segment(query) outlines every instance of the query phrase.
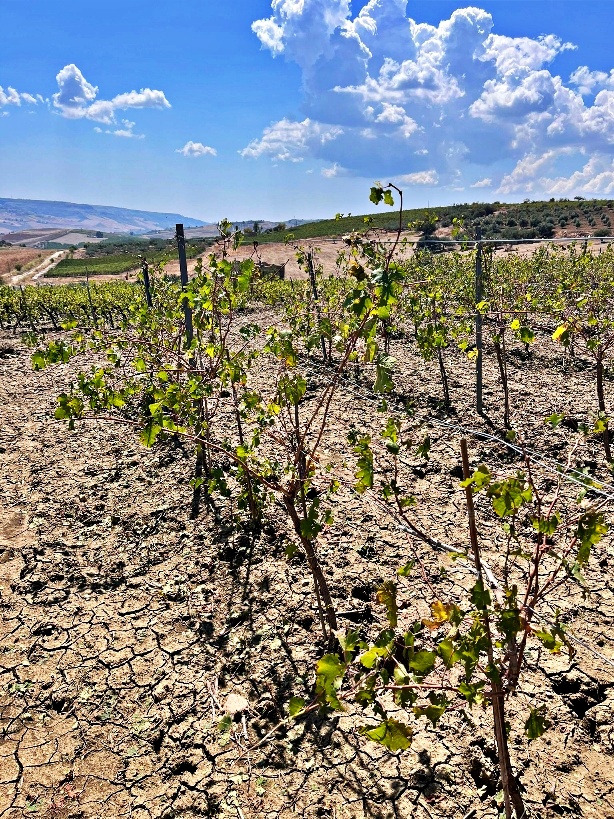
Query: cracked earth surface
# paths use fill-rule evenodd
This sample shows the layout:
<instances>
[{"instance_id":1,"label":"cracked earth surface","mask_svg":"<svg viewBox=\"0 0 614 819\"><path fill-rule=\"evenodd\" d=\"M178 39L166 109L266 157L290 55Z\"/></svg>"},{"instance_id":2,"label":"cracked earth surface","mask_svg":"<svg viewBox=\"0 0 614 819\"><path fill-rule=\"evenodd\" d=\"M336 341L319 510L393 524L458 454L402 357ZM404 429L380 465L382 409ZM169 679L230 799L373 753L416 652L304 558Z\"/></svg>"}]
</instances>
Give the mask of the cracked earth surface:
<instances>
[{"instance_id":1,"label":"cracked earth surface","mask_svg":"<svg viewBox=\"0 0 614 819\"><path fill-rule=\"evenodd\" d=\"M25 817L167 819L171 817L294 817L457 819L498 816L496 756L487 713L448 711L435 730L417 721L412 749L396 757L355 733L361 719L351 712L326 720L315 716L269 734L287 715L286 704L291 695L309 695L315 660L322 654L310 584L300 559L284 557L289 531L273 519L255 544L247 598L242 600L250 541L229 522L231 509L223 505L190 519L191 453L168 445L145 450L124 429L87 421L74 432L53 419L55 396L66 388L74 371L69 364L33 373L27 349L14 337L0 338L0 818ZM531 817L614 818L614 668L598 656L580 650L574 658L531 655L523 689L508 709L514 731L511 749ZM339 610L354 610L372 604L376 580L392 577L409 552L406 536L367 498L341 492L341 512L323 540L320 554ZM454 470L458 468L458 438L433 426L431 462L414 470L418 521L444 542L459 543L467 537L464 510ZM547 351L528 368L510 369L515 414L531 411L535 420L571 401L575 410L592 402L583 371L563 372L554 353ZM586 601L577 592L562 601L575 634L613 660L614 549L610 537L600 544L588 577L594 592ZM433 369L399 348L400 379L421 407L439 392ZM340 394L329 452L343 439L348 419L365 420L373 406L350 392ZM439 554L423 555L443 599L455 583L468 585L461 568ZM529 705L545 701L554 728L530 745L520 730ZM451 371L452 398L474 426L479 422L464 405L472 382L459 357ZM537 431L532 439L555 457L561 442ZM474 443L474 459L496 459L498 449ZM425 616L429 607L416 598L406 616ZM496 397L496 373L487 373ZM598 460L597 449L584 455Z\"/></svg>"}]
</instances>

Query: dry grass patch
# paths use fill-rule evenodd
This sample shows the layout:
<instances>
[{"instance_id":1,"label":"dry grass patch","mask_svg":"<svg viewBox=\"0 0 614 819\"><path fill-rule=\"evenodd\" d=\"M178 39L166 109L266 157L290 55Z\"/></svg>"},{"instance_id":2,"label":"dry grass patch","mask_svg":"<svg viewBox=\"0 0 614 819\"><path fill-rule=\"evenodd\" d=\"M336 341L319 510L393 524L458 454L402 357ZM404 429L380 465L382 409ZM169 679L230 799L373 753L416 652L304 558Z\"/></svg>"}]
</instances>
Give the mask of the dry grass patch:
<instances>
[{"instance_id":1,"label":"dry grass patch","mask_svg":"<svg viewBox=\"0 0 614 819\"><path fill-rule=\"evenodd\" d=\"M44 251L30 248L12 247L0 248L0 278L16 273L23 272L36 266L52 255L52 251Z\"/></svg>"}]
</instances>

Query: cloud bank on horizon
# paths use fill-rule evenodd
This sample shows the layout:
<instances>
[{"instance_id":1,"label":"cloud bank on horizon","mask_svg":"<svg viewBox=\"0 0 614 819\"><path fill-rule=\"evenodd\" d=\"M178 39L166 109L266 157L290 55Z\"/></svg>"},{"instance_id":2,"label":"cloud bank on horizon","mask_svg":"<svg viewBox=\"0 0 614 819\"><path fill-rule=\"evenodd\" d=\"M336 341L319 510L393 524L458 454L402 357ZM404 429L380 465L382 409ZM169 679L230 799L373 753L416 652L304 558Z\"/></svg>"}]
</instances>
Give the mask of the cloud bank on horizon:
<instances>
[{"instance_id":1,"label":"cloud bank on horizon","mask_svg":"<svg viewBox=\"0 0 614 819\"><path fill-rule=\"evenodd\" d=\"M614 193L614 68L609 74L580 65L566 81L550 68L557 56L576 47L551 33L535 39L496 34L491 14L475 6L460 8L436 27L407 17L408 0L369 0L353 18L349 0L272 0L272 16L253 22L252 29L265 49L298 65L302 71L305 118L297 122L286 118L273 124L241 151L242 156L296 162L308 159L325 161L324 176L390 177L408 185L441 185L457 191L466 187L496 190L501 193L606 194ZM502 158L508 159L508 168L502 168ZM472 178L460 169L471 169Z\"/></svg>"}]
</instances>

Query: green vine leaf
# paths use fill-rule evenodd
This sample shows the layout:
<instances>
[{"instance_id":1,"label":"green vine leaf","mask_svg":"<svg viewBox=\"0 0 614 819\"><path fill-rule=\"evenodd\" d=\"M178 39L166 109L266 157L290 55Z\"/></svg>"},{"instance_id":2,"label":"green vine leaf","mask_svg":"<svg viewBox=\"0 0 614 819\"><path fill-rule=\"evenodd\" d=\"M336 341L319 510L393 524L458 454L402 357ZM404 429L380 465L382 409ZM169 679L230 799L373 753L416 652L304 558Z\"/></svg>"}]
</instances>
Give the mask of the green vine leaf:
<instances>
[{"instance_id":1,"label":"green vine leaf","mask_svg":"<svg viewBox=\"0 0 614 819\"><path fill-rule=\"evenodd\" d=\"M392 379L392 372L394 361L391 357L386 357L376 364L376 378L374 383L373 390L376 393L387 393L393 390L394 386L394 383Z\"/></svg>"},{"instance_id":2,"label":"green vine leaf","mask_svg":"<svg viewBox=\"0 0 614 819\"><path fill-rule=\"evenodd\" d=\"M162 427L156 423L152 421L140 432L139 439L142 444L147 447L152 447L162 429Z\"/></svg>"},{"instance_id":3,"label":"green vine leaf","mask_svg":"<svg viewBox=\"0 0 614 819\"><path fill-rule=\"evenodd\" d=\"M359 728L359 733L382 745L394 753L406 750L411 746L412 738L412 731L410 727L392 718L387 718L374 728L363 727Z\"/></svg>"},{"instance_id":4,"label":"green vine leaf","mask_svg":"<svg viewBox=\"0 0 614 819\"><path fill-rule=\"evenodd\" d=\"M416 717L425 716L435 728L437 723L446 710L449 704L446 698L442 697L440 701L425 707L414 707L414 714Z\"/></svg>"},{"instance_id":5,"label":"green vine leaf","mask_svg":"<svg viewBox=\"0 0 614 819\"><path fill-rule=\"evenodd\" d=\"M353 450L358 456L355 490L361 495L365 490L372 488L374 483L374 476L373 453L370 446L371 437L367 435L360 437L351 433L349 437L350 442L354 444Z\"/></svg>"},{"instance_id":6,"label":"green vine leaf","mask_svg":"<svg viewBox=\"0 0 614 819\"><path fill-rule=\"evenodd\" d=\"M432 672L435 666L437 656L436 652L423 650L414 653L409 662L409 666L417 677L421 678L426 676Z\"/></svg>"},{"instance_id":7,"label":"green vine leaf","mask_svg":"<svg viewBox=\"0 0 614 819\"><path fill-rule=\"evenodd\" d=\"M605 522L604 515L593 511L589 511L580 518L576 532L576 536L580 543L580 546L577 554L576 561L579 566L583 566L588 562L592 546L597 544L608 531L608 526Z\"/></svg>"},{"instance_id":8,"label":"green vine leaf","mask_svg":"<svg viewBox=\"0 0 614 819\"><path fill-rule=\"evenodd\" d=\"M540 706L539 708L530 708L530 714L525 724L525 732L530 741L542 736L551 725L550 721L546 716L546 706Z\"/></svg>"},{"instance_id":9,"label":"green vine leaf","mask_svg":"<svg viewBox=\"0 0 614 819\"><path fill-rule=\"evenodd\" d=\"M383 197L383 188L381 184L377 183L371 187L370 192L369 199L373 204L378 205L382 201ZM341 218L341 214L337 214L340 218Z\"/></svg>"},{"instance_id":10,"label":"green vine leaf","mask_svg":"<svg viewBox=\"0 0 614 819\"><path fill-rule=\"evenodd\" d=\"M333 654L326 654L318 662L316 666L316 698L320 701L322 705L328 705L335 710L344 710L337 693L342 684L343 678L347 668L346 664L340 661L337 655Z\"/></svg>"},{"instance_id":11,"label":"green vine leaf","mask_svg":"<svg viewBox=\"0 0 614 819\"><path fill-rule=\"evenodd\" d=\"M306 701L302 698L296 697L292 697L289 702L289 713L290 717L295 718L302 713L306 705Z\"/></svg>"},{"instance_id":12,"label":"green vine leaf","mask_svg":"<svg viewBox=\"0 0 614 819\"><path fill-rule=\"evenodd\" d=\"M415 453L417 457L420 457L427 461L429 460L429 454L431 446L431 437L427 434L420 445L418 447Z\"/></svg>"},{"instance_id":13,"label":"green vine leaf","mask_svg":"<svg viewBox=\"0 0 614 819\"><path fill-rule=\"evenodd\" d=\"M490 471L486 465L480 464L469 478L460 482L460 486L464 488L472 486L475 493L483 488L489 485L492 477Z\"/></svg>"},{"instance_id":14,"label":"green vine leaf","mask_svg":"<svg viewBox=\"0 0 614 819\"><path fill-rule=\"evenodd\" d=\"M471 601L477 610L482 611L486 610L491 603L491 596L489 590L484 587L482 580L478 579L473 587L471 591Z\"/></svg>"},{"instance_id":15,"label":"green vine leaf","mask_svg":"<svg viewBox=\"0 0 614 819\"><path fill-rule=\"evenodd\" d=\"M484 681L478 681L475 683L469 683L462 681L458 687L459 692L467 701L471 705L477 704L478 705L482 703L484 698L482 691L485 684Z\"/></svg>"},{"instance_id":16,"label":"green vine leaf","mask_svg":"<svg viewBox=\"0 0 614 819\"><path fill-rule=\"evenodd\" d=\"M549 652L553 654L558 654L563 645L561 641L557 640L554 634L546 630L534 629L533 632L535 635Z\"/></svg>"}]
</instances>

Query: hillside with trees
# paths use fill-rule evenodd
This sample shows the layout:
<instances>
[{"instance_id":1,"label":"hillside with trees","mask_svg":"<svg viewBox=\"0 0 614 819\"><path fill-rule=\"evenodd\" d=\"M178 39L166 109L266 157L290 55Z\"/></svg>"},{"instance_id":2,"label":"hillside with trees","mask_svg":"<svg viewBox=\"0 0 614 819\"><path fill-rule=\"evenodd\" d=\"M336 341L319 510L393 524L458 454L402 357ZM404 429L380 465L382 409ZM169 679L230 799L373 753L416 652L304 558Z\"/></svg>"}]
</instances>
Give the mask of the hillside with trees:
<instances>
[{"instance_id":1,"label":"hillside with trees","mask_svg":"<svg viewBox=\"0 0 614 819\"><path fill-rule=\"evenodd\" d=\"M450 238L455 226L469 238L475 237L476 229L480 228L484 239L498 239L527 240L558 237L606 237L611 235L614 207L614 200L586 200L581 197L543 201L526 200L521 203L466 203L426 209L405 209L402 215L404 226L422 235L437 238ZM387 212L370 214L337 214L335 218L305 224L292 229L291 236L297 240L312 238L341 236L352 231L361 231L369 227L381 230L397 230L398 214ZM283 241L288 235L288 231L272 230L258 235L259 242Z\"/></svg>"}]
</instances>

